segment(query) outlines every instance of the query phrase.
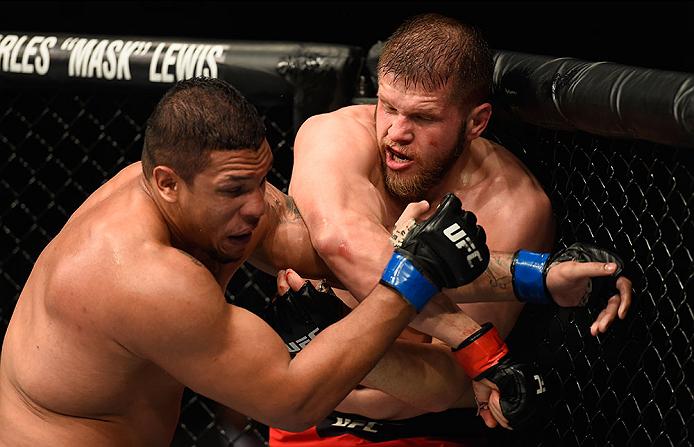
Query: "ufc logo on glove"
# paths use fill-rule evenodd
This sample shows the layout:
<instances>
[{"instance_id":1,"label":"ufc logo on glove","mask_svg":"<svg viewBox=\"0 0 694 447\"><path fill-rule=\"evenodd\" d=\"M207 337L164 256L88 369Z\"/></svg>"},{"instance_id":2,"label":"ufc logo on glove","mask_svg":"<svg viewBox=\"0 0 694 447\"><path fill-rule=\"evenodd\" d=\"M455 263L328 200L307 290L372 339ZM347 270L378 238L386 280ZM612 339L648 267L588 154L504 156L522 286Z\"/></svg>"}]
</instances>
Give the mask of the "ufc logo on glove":
<instances>
[{"instance_id":1,"label":"ufc logo on glove","mask_svg":"<svg viewBox=\"0 0 694 447\"><path fill-rule=\"evenodd\" d=\"M300 351L314 339L317 335L321 328L316 327L313 331L309 332L307 336L304 336L294 341L286 343L287 348L290 353L294 354Z\"/></svg>"},{"instance_id":2,"label":"ufc logo on glove","mask_svg":"<svg viewBox=\"0 0 694 447\"><path fill-rule=\"evenodd\" d=\"M468 253L467 259L469 266L472 267L475 257L478 261L484 261L480 253L476 248L475 244L463 229L456 223L450 224L450 226L443 230L443 234L452 242L456 244L456 247L460 249L465 248L469 254Z\"/></svg>"}]
</instances>

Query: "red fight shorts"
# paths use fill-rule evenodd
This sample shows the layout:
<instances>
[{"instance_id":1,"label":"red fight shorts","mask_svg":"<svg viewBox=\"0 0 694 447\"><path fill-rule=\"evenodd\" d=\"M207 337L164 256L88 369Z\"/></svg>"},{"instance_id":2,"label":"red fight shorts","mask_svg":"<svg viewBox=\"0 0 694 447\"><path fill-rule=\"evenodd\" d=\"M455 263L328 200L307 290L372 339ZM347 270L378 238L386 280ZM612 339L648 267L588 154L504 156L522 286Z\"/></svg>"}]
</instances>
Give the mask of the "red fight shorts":
<instances>
[{"instance_id":1,"label":"red fight shorts","mask_svg":"<svg viewBox=\"0 0 694 447\"><path fill-rule=\"evenodd\" d=\"M401 447L483 447L489 445L485 433L487 429L473 409L456 409L438 413L425 414L414 418L392 421L370 420L358 415L334 412L318 425L302 432L295 433L273 428L270 429L270 447L337 447L350 446Z\"/></svg>"}]
</instances>

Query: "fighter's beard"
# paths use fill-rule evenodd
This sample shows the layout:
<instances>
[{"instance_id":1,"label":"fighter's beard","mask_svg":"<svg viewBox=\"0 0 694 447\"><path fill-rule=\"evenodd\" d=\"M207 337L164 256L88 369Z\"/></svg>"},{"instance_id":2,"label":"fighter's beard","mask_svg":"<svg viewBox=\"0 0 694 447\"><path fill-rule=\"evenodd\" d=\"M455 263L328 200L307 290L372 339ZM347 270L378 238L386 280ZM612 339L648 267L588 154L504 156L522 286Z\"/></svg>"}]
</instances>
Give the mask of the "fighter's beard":
<instances>
[{"instance_id":1,"label":"fighter's beard","mask_svg":"<svg viewBox=\"0 0 694 447\"><path fill-rule=\"evenodd\" d=\"M460 150L454 150L450 155L431 164L419 173L405 177L396 172L388 170L384 154L381 158L382 171L385 187L387 192L403 204L419 201L425 199L428 192L442 180L454 164L456 159L460 154Z\"/></svg>"}]
</instances>

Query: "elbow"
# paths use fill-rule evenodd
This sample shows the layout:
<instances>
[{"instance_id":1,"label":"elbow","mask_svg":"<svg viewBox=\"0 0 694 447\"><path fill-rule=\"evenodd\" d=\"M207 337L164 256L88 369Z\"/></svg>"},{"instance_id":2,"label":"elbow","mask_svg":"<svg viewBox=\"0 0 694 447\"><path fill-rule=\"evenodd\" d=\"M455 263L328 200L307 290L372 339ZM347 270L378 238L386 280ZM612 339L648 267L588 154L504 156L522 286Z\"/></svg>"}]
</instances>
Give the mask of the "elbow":
<instances>
[{"instance_id":1,"label":"elbow","mask_svg":"<svg viewBox=\"0 0 694 447\"><path fill-rule=\"evenodd\" d=\"M299 420L299 418L293 418L294 420L286 420L279 421L274 424L270 424L271 427L277 428L285 431L292 432L300 432L304 431L317 424L320 421Z\"/></svg>"},{"instance_id":2,"label":"elbow","mask_svg":"<svg viewBox=\"0 0 694 447\"><path fill-rule=\"evenodd\" d=\"M324 419L330 411L326 409L316 411L305 408L296 407L296 408L289 409L281 415L276 415L268 425L280 429L291 432L299 432L304 431L316 425Z\"/></svg>"},{"instance_id":3,"label":"elbow","mask_svg":"<svg viewBox=\"0 0 694 447\"><path fill-rule=\"evenodd\" d=\"M295 388L288 392L285 389L285 392L268 403L263 414L265 420L257 419L269 426L292 432L300 432L316 425L326 417L338 403L336 402L330 402L324 398L319 398L320 393L316 393L316 386L304 386L300 383Z\"/></svg>"},{"instance_id":4,"label":"elbow","mask_svg":"<svg viewBox=\"0 0 694 447\"><path fill-rule=\"evenodd\" d=\"M471 391L471 382L466 383L470 386L465 386L466 381L461 381L461 382L449 385L446 390L430 394L426 399L421 401L416 404L416 407L430 413L438 413L453 408L458 407L462 398L469 392Z\"/></svg>"},{"instance_id":5,"label":"elbow","mask_svg":"<svg viewBox=\"0 0 694 447\"><path fill-rule=\"evenodd\" d=\"M328 260L348 256L350 251L350 238L349 231L344 229L349 227L343 227L338 231L334 225L327 225L322 229L311 233L312 244L321 257Z\"/></svg>"},{"instance_id":6,"label":"elbow","mask_svg":"<svg viewBox=\"0 0 694 447\"><path fill-rule=\"evenodd\" d=\"M425 403L423 410L432 413L436 413L444 411L453 408L458 400L458 396L454 393L448 393L444 394L442 393L437 396L432 396L432 398L429 402Z\"/></svg>"}]
</instances>

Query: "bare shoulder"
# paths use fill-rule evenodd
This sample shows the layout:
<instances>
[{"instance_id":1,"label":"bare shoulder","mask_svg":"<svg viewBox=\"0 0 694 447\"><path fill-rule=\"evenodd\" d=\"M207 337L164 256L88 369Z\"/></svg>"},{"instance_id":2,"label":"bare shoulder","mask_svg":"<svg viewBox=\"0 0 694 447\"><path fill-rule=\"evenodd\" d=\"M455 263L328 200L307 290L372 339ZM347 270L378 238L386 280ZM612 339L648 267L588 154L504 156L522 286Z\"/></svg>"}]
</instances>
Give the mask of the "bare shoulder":
<instances>
[{"instance_id":1,"label":"bare shoulder","mask_svg":"<svg viewBox=\"0 0 694 447\"><path fill-rule=\"evenodd\" d=\"M111 244L108 250L96 249L82 260L77 260L69 265L60 273L59 288L53 291L53 307L63 314L65 320L83 325L90 330L113 340L135 354L140 354L145 342L162 337L174 338L178 334L186 334L185 329L206 324L226 304L221 288L210 271L193 257L184 252L156 241L145 241L135 246L131 239L118 244ZM65 281L66 276L74 281Z\"/></svg>"},{"instance_id":2,"label":"bare shoulder","mask_svg":"<svg viewBox=\"0 0 694 447\"><path fill-rule=\"evenodd\" d=\"M332 112L313 116L306 120L299 130L296 141L296 149L301 150L305 147L312 147L316 144L324 144L329 141L332 145L347 146L355 150L361 147L370 147L364 142L375 141L374 105L356 105L345 107Z\"/></svg>"},{"instance_id":3,"label":"bare shoulder","mask_svg":"<svg viewBox=\"0 0 694 447\"><path fill-rule=\"evenodd\" d=\"M313 123L317 122L326 123L339 122L342 124L348 124L361 125L369 127L374 123L375 105L353 105L351 106L346 106L331 112L315 115L307 119L306 123Z\"/></svg>"},{"instance_id":4,"label":"bare shoulder","mask_svg":"<svg viewBox=\"0 0 694 447\"><path fill-rule=\"evenodd\" d=\"M476 203L480 210L478 216L481 222L492 228L500 223L509 222L547 234L547 241L553 233L553 217L551 203L547 195L539 182L524 164L508 150L499 144L480 138L476 147L476 155L481 168L485 172L484 188L480 188L478 199Z\"/></svg>"},{"instance_id":5,"label":"bare shoulder","mask_svg":"<svg viewBox=\"0 0 694 447\"><path fill-rule=\"evenodd\" d=\"M223 313L226 303L222 289L211 272L196 259L187 253L169 246L156 246L143 249L140 253L139 258L125 274L125 279L131 278L114 285L120 290L111 306L114 313L124 319L129 330L125 334L116 327L111 328L120 343L137 353L147 356L147 348L149 341L155 344L164 338L169 338L172 342L188 340L195 343L197 336L203 336L213 324Z\"/></svg>"},{"instance_id":6,"label":"bare shoulder","mask_svg":"<svg viewBox=\"0 0 694 447\"><path fill-rule=\"evenodd\" d=\"M374 106L358 105L343 108L332 112L311 117L302 125L297 134L294 146L294 162L290 192L301 206L301 190L309 189L312 194L328 186L327 182L333 181L333 183L348 182L352 184L356 181L365 181L367 187L378 166L378 145L375 132Z\"/></svg>"},{"instance_id":7,"label":"bare shoulder","mask_svg":"<svg viewBox=\"0 0 694 447\"><path fill-rule=\"evenodd\" d=\"M503 146L492 141L480 138L476 142L473 155L484 174L484 181L487 190L495 196L505 200L523 196L527 196L542 202L542 198L546 196L542 187L530 170L514 155Z\"/></svg>"}]
</instances>

